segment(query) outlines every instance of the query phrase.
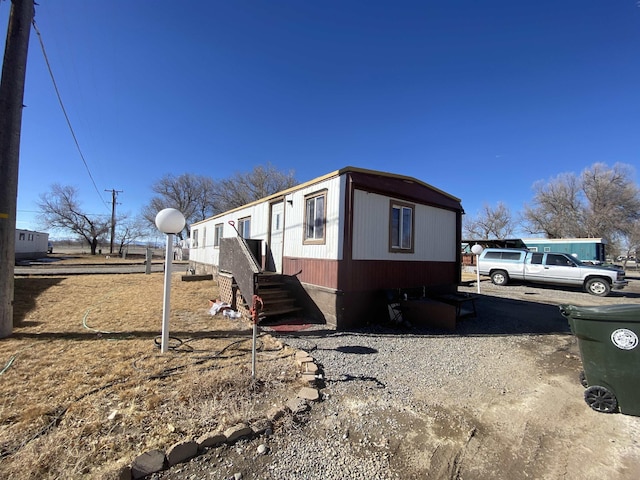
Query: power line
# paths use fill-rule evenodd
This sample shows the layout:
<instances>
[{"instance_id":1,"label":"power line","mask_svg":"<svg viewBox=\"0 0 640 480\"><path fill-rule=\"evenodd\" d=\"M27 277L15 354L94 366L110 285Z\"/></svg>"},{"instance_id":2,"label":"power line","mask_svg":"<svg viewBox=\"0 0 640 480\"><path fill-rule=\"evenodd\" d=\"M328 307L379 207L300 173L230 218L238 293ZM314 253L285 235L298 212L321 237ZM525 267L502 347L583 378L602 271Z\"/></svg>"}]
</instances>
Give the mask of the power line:
<instances>
[{"instance_id":1,"label":"power line","mask_svg":"<svg viewBox=\"0 0 640 480\"><path fill-rule=\"evenodd\" d=\"M84 164L95 190L99 196L104 205L108 208L106 203L99 190L80 147L79 142L76 136L60 94L44 45L42 37L36 23L35 18L32 19L32 24L37 35L43 54L44 59L48 70L60 105L70 131L80 156Z\"/></svg>"}]
</instances>

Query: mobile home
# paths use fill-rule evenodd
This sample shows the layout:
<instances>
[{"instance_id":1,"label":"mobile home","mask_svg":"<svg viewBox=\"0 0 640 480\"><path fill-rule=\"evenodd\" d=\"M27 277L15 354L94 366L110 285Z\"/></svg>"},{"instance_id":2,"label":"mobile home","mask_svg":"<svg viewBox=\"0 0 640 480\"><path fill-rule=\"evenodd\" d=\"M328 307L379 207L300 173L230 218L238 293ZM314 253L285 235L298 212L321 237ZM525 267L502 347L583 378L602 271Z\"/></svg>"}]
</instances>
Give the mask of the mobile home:
<instances>
[{"instance_id":1,"label":"mobile home","mask_svg":"<svg viewBox=\"0 0 640 480\"><path fill-rule=\"evenodd\" d=\"M41 232L20 229L16 229L15 236L15 256L16 260L27 259L34 259L47 256L49 234Z\"/></svg>"},{"instance_id":2,"label":"mobile home","mask_svg":"<svg viewBox=\"0 0 640 480\"><path fill-rule=\"evenodd\" d=\"M606 258L605 246L607 242L601 238L562 238L558 239L536 238L522 238L523 242L529 250L541 252L556 252L569 254L577 258L582 261L597 263L605 262Z\"/></svg>"},{"instance_id":3,"label":"mobile home","mask_svg":"<svg viewBox=\"0 0 640 480\"><path fill-rule=\"evenodd\" d=\"M366 323L388 313L380 305L382 292L388 289L409 288L420 286L449 286L457 289L461 273L461 220L463 211L459 199L415 178L390 173L350 167L339 170L254 202L191 225L190 265L196 272L217 274L222 293L229 294L229 286L224 279L232 277L246 303L251 304L253 284L246 282L244 288L237 279L245 272L256 274L267 272L279 274L290 284L297 287L297 296L306 314L318 317L330 327L342 329ZM249 263L238 259L244 256Z\"/></svg>"}]
</instances>

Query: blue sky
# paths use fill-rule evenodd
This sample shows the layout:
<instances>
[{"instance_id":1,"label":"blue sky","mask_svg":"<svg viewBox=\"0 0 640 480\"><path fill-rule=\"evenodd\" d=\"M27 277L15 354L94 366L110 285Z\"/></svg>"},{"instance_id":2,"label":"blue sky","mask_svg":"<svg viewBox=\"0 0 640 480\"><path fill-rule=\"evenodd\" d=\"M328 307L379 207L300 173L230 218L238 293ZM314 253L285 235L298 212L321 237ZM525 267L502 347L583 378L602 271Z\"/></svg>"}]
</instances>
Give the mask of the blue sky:
<instances>
[{"instance_id":1,"label":"blue sky","mask_svg":"<svg viewBox=\"0 0 640 480\"><path fill-rule=\"evenodd\" d=\"M635 0L473 0L407 1L231 0L221 1L109 0L38 0L36 18L56 81L95 185L78 153L55 94L36 34L32 29L25 91L17 221L18 228L41 229L35 221L37 198L55 182L77 187L86 212L110 215L110 189L119 190L117 210L135 215L151 196L150 185L164 174L195 173L222 179L268 162L283 171L293 170L301 182L349 165L412 176L462 199L464 210L473 217L485 205L507 204L515 215L532 197L532 183L566 172L579 172L595 163L638 165L640 150L640 8ZM5 30L11 2L0 1L0 24Z\"/></svg>"}]
</instances>

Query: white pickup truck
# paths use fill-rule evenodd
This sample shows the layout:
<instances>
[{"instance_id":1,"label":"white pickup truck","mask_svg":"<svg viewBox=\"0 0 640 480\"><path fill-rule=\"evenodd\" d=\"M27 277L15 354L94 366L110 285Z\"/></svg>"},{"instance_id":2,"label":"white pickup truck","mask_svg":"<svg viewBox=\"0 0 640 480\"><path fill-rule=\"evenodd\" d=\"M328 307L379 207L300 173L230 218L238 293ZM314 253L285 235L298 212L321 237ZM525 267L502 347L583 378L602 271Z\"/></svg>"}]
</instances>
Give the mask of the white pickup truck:
<instances>
[{"instance_id":1,"label":"white pickup truck","mask_svg":"<svg viewBox=\"0 0 640 480\"><path fill-rule=\"evenodd\" d=\"M514 280L557 285L582 286L585 291L593 295L602 296L608 295L612 289L621 289L628 284L623 270L618 268L587 265L567 254L550 252L535 252L524 249L492 248L487 248L480 255L478 261L478 268L481 275L490 276L493 283L497 285L506 285L510 280Z\"/></svg>"}]
</instances>

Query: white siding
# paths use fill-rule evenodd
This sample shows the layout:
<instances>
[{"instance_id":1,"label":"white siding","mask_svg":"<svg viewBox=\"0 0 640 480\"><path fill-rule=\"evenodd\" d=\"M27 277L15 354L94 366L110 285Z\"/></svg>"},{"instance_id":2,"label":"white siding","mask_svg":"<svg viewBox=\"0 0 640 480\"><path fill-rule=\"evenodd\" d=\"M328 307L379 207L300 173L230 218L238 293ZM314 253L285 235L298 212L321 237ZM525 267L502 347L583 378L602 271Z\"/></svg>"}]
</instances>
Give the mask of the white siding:
<instances>
[{"instance_id":1,"label":"white siding","mask_svg":"<svg viewBox=\"0 0 640 480\"><path fill-rule=\"evenodd\" d=\"M335 176L294 191L286 195L284 203L283 255L287 257L301 258L342 259L343 229L344 218L341 214L344 210L344 177ZM269 214L270 207L269 202L265 201L218 216L192 225L192 232L197 229L201 240L203 229L207 229L206 246L199 243L199 247L190 251L190 260L201 263L219 265L219 248L213 248L214 228L216 224L223 223L223 237L232 237L238 235L227 221L232 220L238 225L239 218L251 217L251 234L249 238L263 240L263 248L268 240ZM305 195L326 190L326 212L325 243L318 245L304 245L303 241L304 229Z\"/></svg>"},{"instance_id":2,"label":"white siding","mask_svg":"<svg viewBox=\"0 0 640 480\"><path fill-rule=\"evenodd\" d=\"M343 219L341 213L344 207L341 178L335 177L316 183L286 196L285 208L284 256L298 258L315 258L337 260L342 259L343 227ZM326 213L325 240L324 244L314 245L307 245L303 244L305 205L305 196L326 189Z\"/></svg>"},{"instance_id":3,"label":"white siding","mask_svg":"<svg viewBox=\"0 0 640 480\"><path fill-rule=\"evenodd\" d=\"M456 260L456 216L455 212L424 205L415 204L415 211L414 254L389 252L389 205L392 197L385 196L360 190L356 190L354 194L354 220L353 259L358 260L430 261L441 261L450 262Z\"/></svg>"},{"instance_id":4,"label":"white siding","mask_svg":"<svg viewBox=\"0 0 640 480\"><path fill-rule=\"evenodd\" d=\"M47 233L25 230L16 229L15 234L15 252L16 256L31 256L37 254L46 254L47 251L49 234Z\"/></svg>"},{"instance_id":5,"label":"white siding","mask_svg":"<svg viewBox=\"0 0 640 480\"><path fill-rule=\"evenodd\" d=\"M192 236L197 229L199 238L198 247L190 250L190 259L196 262L215 265L219 265L219 248L213 248L215 225L222 223L223 227L222 238L237 236L236 230L228 222L233 221L238 229L239 219L243 218L250 217L251 221L250 228L250 238L266 241L267 237L268 227L269 203L263 203L252 205L192 225L191 232ZM206 245L202 244L203 232L206 227Z\"/></svg>"}]
</instances>

